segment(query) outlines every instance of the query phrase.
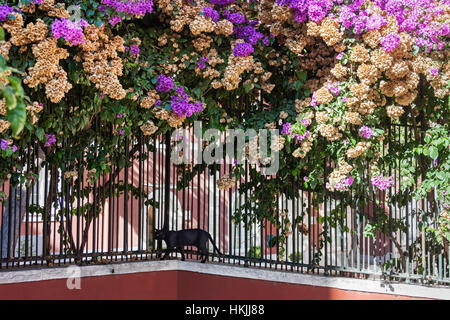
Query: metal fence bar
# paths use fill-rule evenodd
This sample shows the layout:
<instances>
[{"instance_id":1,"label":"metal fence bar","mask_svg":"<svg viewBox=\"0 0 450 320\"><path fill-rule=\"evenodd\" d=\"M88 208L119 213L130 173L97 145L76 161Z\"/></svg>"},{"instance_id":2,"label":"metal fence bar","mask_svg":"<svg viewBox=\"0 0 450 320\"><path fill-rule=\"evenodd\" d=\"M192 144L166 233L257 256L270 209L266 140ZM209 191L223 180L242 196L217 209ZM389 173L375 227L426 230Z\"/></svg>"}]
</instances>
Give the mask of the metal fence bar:
<instances>
[{"instance_id":1,"label":"metal fence bar","mask_svg":"<svg viewBox=\"0 0 450 320\"><path fill-rule=\"evenodd\" d=\"M170 160L171 136L149 138L140 136L119 138L118 152L111 156L111 171L95 181L90 181L80 159L61 170L46 163L41 169L38 143L31 145L22 160L25 168L39 177L32 183L13 185L10 180L0 183L0 227L0 270L36 265L61 265L84 261L98 262L104 258L114 261L156 258L157 248L161 249L162 243L154 243L153 230L164 228L177 230L201 228L209 232L224 257L211 252L210 259L216 262L311 273L352 276L383 275L397 280L416 281L431 281L450 285L450 269L448 248L434 248L423 240L422 224L428 205L426 201L407 201L403 204L386 202L401 189L402 174L398 166L384 168L396 180L391 190L381 192L370 189L370 197L362 198L363 188L370 188L369 175L363 175L365 183L356 190L351 190L348 196L353 199L352 206L344 205L344 194L336 197L329 191L321 202L314 193L302 191L292 177L291 187L279 196L272 221L250 221L254 207L244 207L242 221L234 221L234 212L250 200L249 192L239 192L240 185L251 181L251 174L257 167L246 160L243 166L243 176L230 189L218 190L217 183L222 176L231 174L233 169L232 159L223 156L222 163L209 166L191 166L195 172L194 178L187 180L191 171L188 165L176 166ZM388 145L408 143L413 137L409 126L390 125L387 129ZM386 227L372 236L364 235L368 223L373 223L380 214L386 214ZM79 176L68 178L64 176L72 164ZM335 166L324 160L324 179ZM189 259L197 258L196 248L188 248L185 255ZM192 142L192 147L187 153L189 161L194 159L196 142ZM279 232L285 227L285 216L291 221L286 234ZM402 220L406 229L400 230L394 225ZM414 249L418 251L416 260L410 259ZM175 186L179 183L186 186L178 191ZM440 214L439 210L434 213L434 222ZM194 128L186 126L191 136ZM99 155L99 150L93 148L95 155ZM421 183L417 174L415 184ZM90 206L94 207L88 219ZM414 160L413 165L418 169L418 163ZM179 257L175 251L171 258ZM259 177L261 184L265 178Z\"/></svg>"}]
</instances>

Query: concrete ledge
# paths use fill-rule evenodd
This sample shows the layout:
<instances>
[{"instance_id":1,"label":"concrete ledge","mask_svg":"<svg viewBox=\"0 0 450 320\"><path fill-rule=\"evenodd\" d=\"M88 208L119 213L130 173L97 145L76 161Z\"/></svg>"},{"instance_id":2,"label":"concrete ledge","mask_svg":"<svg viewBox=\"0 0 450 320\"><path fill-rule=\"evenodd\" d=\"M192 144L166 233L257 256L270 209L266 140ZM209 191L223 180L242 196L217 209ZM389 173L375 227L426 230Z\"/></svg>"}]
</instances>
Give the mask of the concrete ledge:
<instances>
[{"instance_id":1,"label":"concrete ledge","mask_svg":"<svg viewBox=\"0 0 450 320\"><path fill-rule=\"evenodd\" d=\"M330 277L272 270L268 270L210 263L204 264L197 262L172 260L164 261L143 261L102 265L56 267L52 268L30 269L15 271L0 271L0 284L7 284L62 279L66 279L70 277L94 277L135 273L142 273L164 271L185 271L211 275L232 277L265 281L323 287L345 290L372 293L387 294L420 298L439 299L450 300L450 287L440 286L430 286L396 283L388 283L384 281L364 279L355 279L340 277Z\"/></svg>"}]
</instances>

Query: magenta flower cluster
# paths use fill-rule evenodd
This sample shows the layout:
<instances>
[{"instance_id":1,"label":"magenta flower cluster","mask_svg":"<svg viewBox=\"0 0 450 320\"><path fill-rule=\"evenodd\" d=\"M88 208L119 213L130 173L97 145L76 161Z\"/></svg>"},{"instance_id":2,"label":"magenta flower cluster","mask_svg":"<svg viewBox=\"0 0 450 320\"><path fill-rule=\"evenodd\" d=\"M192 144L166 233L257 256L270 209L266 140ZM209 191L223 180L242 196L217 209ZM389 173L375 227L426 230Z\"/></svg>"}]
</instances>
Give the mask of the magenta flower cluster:
<instances>
[{"instance_id":1,"label":"magenta flower cluster","mask_svg":"<svg viewBox=\"0 0 450 320\"><path fill-rule=\"evenodd\" d=\"M180 117L184 116L189 117L195 113L203 111L203 103L199 102L195 103L191 103L188 94L184 91L184 87L180 86L174 86L174 81L170 76L166 76L162 74L158 76L158 84L155 89L158 91L167 93L174 89L176 93L175 95L171 95L171 100L170 104L173 111ZM155 104L155 106L160 106L161 102L159 99ZM207 60L206 58L202 60Z\"/></svg>"},{"instance_id":2,"label":"magenta flower cluster","mask_svg":"<svg viewBox=\"0 0 450 320\"><path fill-rule=\"evenodd\" d=\"M85 20L81 19L80 23L70 21L65 18L56 19L55 20L51 28L53 37L57 39L62 38L66 41L72 45L84 44L85 42L83 27L88 25Z\"/></svg>"},{"instance_id":3,"label":"magenta flower cluster","mask_svg":"<svg viewBox=\"0 0 450 320\"><path fill-rule=\"evenodd\" d=\"M6 4L0 4L0 21L6 21L8 17L12 12L13 14L14 9Z\"/></svg>"},{"instance_id":4,"label":"magenta flower cluster","mask_svg":"<svg viewBox=\"0 0 450 320\"><path fill-rule=\"evenodd\" d=\"M142 0L138 1L134 0L102 0L102 4L111 8L118 12L124 13L128 15L140 16L144 16L144 15L153 11L153 0Z\"/></svg>"},{"instance_id":5,"label":"magenta flower cluster","mask_svg":"<svg viewBox=\"0 0 450 320\"><path fill-rule=\"evenodd\" d=\"M397 48L400 42L400 36L396 33L391 33L383 37L382 37L380 42L383 48L386 52L390 52Z\"/></svg>"},{"instance_id":6,"label":"magenta flower cluster","mask_svg":"<svg viewBox=\"0 0 450 320\"><path fill-rule=\"evenodd\" d=\"M372 30L379 29L383 26L387 24L387 20L383 17L377 14L372 14L363 8L361 11L362 6L365 2L365 0L357 0L347 5L343 5L341 9L339 14L338 21L344 28L351 30L356 34L360 34L365 30Z\"/></svg>"},{"instance_id":7,"label":"magenta flower cluster","mask_svg":"<svg viewBox=\"0 0 450 320\"><path fill-rule=\"evenodd\" d=\"M237 12L233 13L226 14L227 21L228 20L234 24L242 24L246 22L246 20L244 16L240 13Z\"/></svg>"},{"instance_id":8,"label":"magenta flower cluster","mask_svg":"<svg viewBox=\"0 0 450 320\"><path fill-rule=\"evenodd\" d=\"M122 21L122 18L118 15L116 15L112 17L107 21L113 26L114 26Z\"/></svg>"},{"instance_id":9,"label":"magenta flower cluster","mask_svg":"<svg viewBox=\"0 0 450 320\"><path fill-rule=\"evenodd\" d=\"M233 31L233 35L238 39L243 39L245 44L236 49L237 56L247 56L253 53L254 50L252 46L256 45L260 41L267 46L269 45L269 38L254 28L259 25L259 21L246 19L245 16L238 12L232 12L232 10L220 8L220 12L208 6L203 8L202 13L205 17L210 18L217 23L221 17L233 23L234 26ZM211 4L224 5L231 3L231 1L209 1Z\"/></svg>"},{"instance_id":10,"label":"magenta flower cluster","mask_svg":"<svg viewBox=\"0 0 450 320\"><path fill-rule=\"evenodd\" d=\"M310 133L307 129L303 135L294 132L295 130L296 129L292 128L290 123L288 122L286 122L283 126L281 133L283 135L288 135L289 137L297 139L299 141L301 141L308 137L310 134ZM302 119L302 124L306 126L306 127L310 124L306 121L303 121Z\"/></svg>"},{"instance_id":11,"label":"magenta flower cluster","mask_svg":"<svg viewBox=\"0 0 450 320\"><path fill-rule=\"evenodd\" d=\"M269 41L267 37L263 34L255 29L255 27L259 22L256 20L250 21L246 20L244 24L239 24L234 26L234 34L238 39L242 39L246 42L252 45L256 45L260 40L265 46L269 45ZM227 20L232 14L226 16Z\"/></svg>"},{"instance_id":12,"label":"magenta flower cluster","mask_svg":"<svg viewBox=\"0 0 450 320\"><path fill-rule=\"evenodd\" d=\"M8 147L8 140L4 139L1 139L0 144L1 150L6 150Z\"/></svg>"},{"instance_id":13,"label":"magenta flower cluster","mask_svg":"<svg viewBox=\"0 0 450 320\"><path fill-rule=\"evenodd\" d=\"M335 189L339 191L345 191L353 184L354 180L354 178L350 176L346 177L348 178L344 178L341 182L336 183L333 187ZM330 189L331 186L329 182L326 183L326 188L329 189Z\"/></svg>"},{"instance_id":14,"label":"magenta flower cluster","mask_svg":"<svg viewBox=\"0 0 450 320\"><path fill-rule=\"evenodd\" d=\"M235 0L210 0L208 1L212 4L220 5L224 6L235 2Z\"/></svg>"},{"instance_id":15,"label":"magenta flower cluster","mask_svg":"<svg viewBox=\"0 0 450 320\"><path fill-rule=\"evenodd\" d=\"M189 117L193 114L199 112L203 111L203 103L199 102L193 103L189 102L189 97L182 86L175 87L176 95L171 96L171 107L174 112L180 117L184 116Z\"/></svg>"},{"instance_id":16,"label":"magenta flower cluster","mask_svg":"<svg viewBox=\"0 0 450 320\"><path fill-rule=\"evenodd\" d=\"M202 70L206 68L206 64L204 64L209 62L209 59L208 58L203 56L198 62L197 60L197 66L198 66L200 70Z\"/></svg>"},{"instance_id":17,"label":"magenta flower cluster","mask_svg":"<svg viewBox=\"0 0 450 320\"><path fill-rule=\"evenodd\" d=\"M244 42L242 43L237 43L233 51L234 56L241 57L243 57L251 55L254 51L254 49L252 45Z\"/></svg>"},{"instance_id":18,"label":"magenta flower cluster","mask_svg":"<svg viewBox=\"0 0 450 320\"><path fill-rule=\"evenodd\" d=\"M390 15L396 18L399 26L399 33L404 31L416 37L416 44L420 47L424 47L427 52L433 49L440 50L444 49L447 39L450 34L450 24L445 21L437 23L433 21L433 17L445 15L444 4L449 5L449 0L436 1L430 0L376 0L371 2L376 6L384 10ZM326 17L336 17L341 26L347 30L356 34L360 34L365 31L379 29L387 24L387 19L379 14L369 6L367 6L367 0L276 0L277 4L284 6L288 6L293 9L295 20L302 22L313 21L318 23ZM385 47L389 50L393 50L396 46L396 39L392 36L385 39Z\"/></svg>"},{"instance_id":19,"label":"magenta flower cluster","mask_svg":"<svg viewBox=\"0 0 450 320\"><path fill-rule=\"evenodd\" d=\"M365 139L370 139L374 133L370 127L366 126L362 126L359 130L359 135L362 137L367 138Z\"/></svg>"},{"instance_id":20,"label":"magenta flower cluster","mask_svg":"<svg viewBox=\"0 0 450 320\"><path fill-rule=\"evenodd\" d=\"M220 17L220 15L217 11L212 8L207 6L203 8L203 13L206 18L213 18L211 19L215 22L219 21Z\"/></svg>"},{"instance_id":21,"label":"magenta flower cluster","mask_svg":"<svg viewBox=\"0 0 450 320\"><path fill-rule=\"evenodd\" d=\"M335 2L331 0L276 0L277 4L283 6L289 5L294 11L294 16L296 21L300 22L304 22L310 20L318 23L326 16L329 10L331 10Z\"/></svg>"},{"instance_id":22,"label":"magenta flower cluster","mask_svg":"<svg viewBox=\"0 0 450 320\"><path fill-rule=\"evenodd\" d=\"M282 129L281 134L286 135L290 135L292 130L291 128L291 124L289 122L285 122L287 123L283 124L283 128Z\"/></svg>"},{"instance_id":23,"label":"magenta flower cluster","mask_svg":"<svg viewBox=\"0 0 450 320\"><path fill-rule=\"evenodd\" d=\"M314 107L317 106L317 100L315 96L315 92L314 92L311 99L310 106Z\"/></svg>"},{"instance_id":24,"label":"magenta flower cluster","mask_svg":"<svg viewBox=\"0 0 450 320\"><path fill-rule=\"evenodd\" d=\"M375 176L375 177L371 179L371 183L379 189L381 190L385 190L390 187L394 184L394 180L392 176L387 177L379 176Z\"/></svg>"},{"instance_id":25,"label":"magenta flower cluster","mask_svg":"<svg viewBox=\"0 0 450 320\"><path fill-rule=\"evenodd\" d=\"M375 0L377 6L386 11L391 15L395 17L398 23L400 32L404 31L409 33L418 37L416 44L421 47L425 47L428 53L432 49L442 50L445 47L446 39L450 34L450 26L447 21L440 23L433 23L432 20L435 16L441 16L445 14L443 7L437 5L438 2L430 0ZM443 0L438 3L449 5L449 0Z\"/></svg>"},{"instance_id":26,"label":"magenta flower cluster","mask_svg":"<svg viewBox=\"0 0 450 320\"><path fill-rule=\"evenodd\" d=\"M160 92L168 92L173 89L174 85L174 83L171 77L170 76L166 76L162 74L161 73L158 77L158 85L156 86L156 90Z\"/></svg>"},{"instance_id":27,"label":"magenta flower cluster","mask_svg":"<svg viewBox=\"0 0 450 320\"><path fill-rule=\"evenodd\" d=\"M366 29L370 31L371 30L375 30L379 29L385 25L387 24L387 20L384 17L377 14L374 14L367 18L366 27Z\"/></svg>"},{"instance_id":28,"label":"magenta flower cluster","mask_svg":"<svg viewBox=\"0 0 450 320\"><path fill-rule=\"evenodd\" d=\"M56 139L55 134L46 134L47 141L46 142L44 145L45 147L49 147L53 145L56 141Z\"/></svg>"},{"instance_id":29,"label":"magenta flower cluster","mask_svg":"<svg viewBox=\"0 0 450 320\"><path fill-rule=\"evenodd\" d=\"M135 44L134 43L131 47L130 51L132 55L137 55L141 52L140 51L139 47Z\"/></svg>"},{"instance_id":30,"label":"magenta flower cluster","mask_svg":"<svg viewBox=\"0 0 450 320\"><path fill-rule=\"evenodd\" d=\"M430 73L434 76L437 76L439 72L439 69L437 68L431 68L429 69Z\"/></svg>"},{"instance_id":31,"label":"magenta flower cluster","mask_svg":"<svg viewBox=\"0 0 450 320\"><path fill-rule=\"evenodd\" d=\"M6 21L10 14L14 12L14 8L9 6L6 4L0 4L0 21ZM44 0L31 0L30 3L35 4L42 4L42 1ZM8 1L4 1L2 2L6 2ZM20 12L20 9L19 10Z\"/></svg>"},{"instance_id":32,"label":"magenta flower cluster","mask_svg":"<svg viewBox=\"0 0 450 320\"><path fill-rule=\"evenodd\" d=\"M334 95L338 96L340 92L339 85L340 84L339 81L338 82L330 83L328 84L328 88Z\"/></svg>"},{"instance_id":33,"label":"magenta flower cluster","mask_svg":"<svg viewBox=\"0 0 450 320\"><path fill-rule=\"evenodd\" d=\"M131 47L125 46L123 47L125 47L125 51L130 52L132 56L133 55L138 55L140 53L140 49L139 48L136 44L132 44Z\"/></svg>"}]
</instances>

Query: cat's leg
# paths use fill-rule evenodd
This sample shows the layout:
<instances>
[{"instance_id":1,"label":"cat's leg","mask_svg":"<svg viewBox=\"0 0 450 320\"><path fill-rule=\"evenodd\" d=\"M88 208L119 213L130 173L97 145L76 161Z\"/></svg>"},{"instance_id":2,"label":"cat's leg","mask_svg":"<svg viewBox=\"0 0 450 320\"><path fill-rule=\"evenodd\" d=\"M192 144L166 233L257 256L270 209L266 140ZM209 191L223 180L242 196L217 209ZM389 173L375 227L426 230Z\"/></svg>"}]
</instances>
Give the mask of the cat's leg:
<instances>
[{"instance_id":1,"label":"cat's leg","mask_svg":"<svg viewBox=\"0 0 450 320\"><path fill-rule=\"evenodd\" d=\"M201 263L205 263L207 261L208 257L208 252L207 248L203 248L201 249L202 253L203 258L204 257L202 261L201 262Z\"/></svg>"},{"instance_id":2,"label":"cat's leg","mask_svg":"<svg viewBox=\"0 0 450 320\"><path fill-rule=\"evenodd\" d=\"M165 253L163 257L162 256L161 260L164 260L169 256L170 252L174 249L172 248L167 248Z\"/></svg>"},{"instance_id":3,"label":"cat's leg","mask_svg":"<svg viewBox=\"0 0 450 320\"><path fill-rule=\"evenodd\" d=\"M203 251L200 249L198 249L197 260L202 260L203 258Z\"/></svg>"},{"instance_id":4,"label":"cat's leg","mask_svg":"<svg viewBox=\"0 0 450 320\"><path fill-rule=\"evenodd\" d=\"M182 257L181 260L181 261L185 261L185 258L184 251L183 247L178 247L179 252L180 252Z\"/></svg>"}]
</instances>

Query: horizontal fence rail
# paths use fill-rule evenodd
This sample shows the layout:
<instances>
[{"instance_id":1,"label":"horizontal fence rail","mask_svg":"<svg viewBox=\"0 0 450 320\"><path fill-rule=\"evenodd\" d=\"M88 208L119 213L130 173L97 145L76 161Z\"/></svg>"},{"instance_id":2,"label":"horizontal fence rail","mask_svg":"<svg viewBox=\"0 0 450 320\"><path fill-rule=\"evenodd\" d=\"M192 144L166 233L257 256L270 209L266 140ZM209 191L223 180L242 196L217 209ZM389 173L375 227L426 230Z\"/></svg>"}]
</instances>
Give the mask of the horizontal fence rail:
<instances>
[{"instance_id":1,"label":"horizontal fence rail","mask_svg":"<svg viewBox=\"0 0 450 320\"><path fill-rule=\"evenodd\" d=\"M396 179L395 185L386 192L373 191L369 199L356 198L360 190L351 190L355 200L351 206L345 205L339 195L329 194L319 202L314 193L303 191L294 182L290 191L278 195L276 215L272 221L249 220L251 207L245 207L244 219L236 220L234 212L250 199L250 192L239 192L239 186L248 181L252 164L245 162L243 167L245 174L229 188L218 188L218 182L232 171L233 163L224 156L223 163L203 167L193 178L188 179L193 165L176 165L171 161L170 152L173 142L169 136L122 138L118 147L124 153L111 159L111 172L93 180L95 172L79 167L66 172L47 164L38 146L30 146L28 154L23 157L24 169L37 174L31 183L14 185L9 180L0 185L3 201L0 206L0 270L41 266L51 266L78 263L110 263L118 261L150 260L160 258L164 243L154 240L154 231L166 227L170 230L194 229L199 228L209 232L223 256L211 252L210 259L216 262L305 273L354 277L383 276L396 280L416 281L425 280L450 285L450 270L448 245L437 251L424 242L421 228L422 214L427 205L424 201L408 201L400 206L385 202L386 197L400 188L402 178L399 166L385 170ZM389 129L389 138L402 144L413 138L408 127L392 125ZM370 234L367 229L381 211L387 218L387 232ZM196 248L187 248L187 259L198 259ZM195 158L197 141L192 140L188 160ZM404 221L406 229L395 229L390 223L399 220ZM325 163L326 173L331 172L333 166ZM412 250L418 250L419 259L414 259ZM181 256L174 252L172 258Z\"/></svg>"}]
</instances>

